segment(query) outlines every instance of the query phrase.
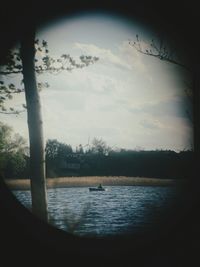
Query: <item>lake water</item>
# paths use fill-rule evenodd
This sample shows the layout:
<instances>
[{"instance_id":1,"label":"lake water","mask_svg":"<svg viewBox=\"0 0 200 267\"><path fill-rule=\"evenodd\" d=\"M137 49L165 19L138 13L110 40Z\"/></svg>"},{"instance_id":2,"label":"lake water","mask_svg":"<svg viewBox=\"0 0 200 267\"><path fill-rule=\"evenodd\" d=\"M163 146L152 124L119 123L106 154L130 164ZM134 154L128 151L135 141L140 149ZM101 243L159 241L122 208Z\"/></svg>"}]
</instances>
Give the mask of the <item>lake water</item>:
<instances>
[{"instance_id":1,"label":"lake water","mask_svg":"<svg viewBox=\"0 0 200 267\"><path fill-rule=\"evenodd\" d=\"M89 192L88 187L61 188L48 189L48 206L50 219L50 223L60 229L82 236L103 236L136 233L144 232L159 224L159 220L163 217L168 207L173 206L173 204L176 200L176 188L171 186L167 187L151 186L107 186L106 191L98 192ZM23 205L29 209L31 209L31 204L30 191L13 191L14 194Z\"/></svg>"}]
</instances>

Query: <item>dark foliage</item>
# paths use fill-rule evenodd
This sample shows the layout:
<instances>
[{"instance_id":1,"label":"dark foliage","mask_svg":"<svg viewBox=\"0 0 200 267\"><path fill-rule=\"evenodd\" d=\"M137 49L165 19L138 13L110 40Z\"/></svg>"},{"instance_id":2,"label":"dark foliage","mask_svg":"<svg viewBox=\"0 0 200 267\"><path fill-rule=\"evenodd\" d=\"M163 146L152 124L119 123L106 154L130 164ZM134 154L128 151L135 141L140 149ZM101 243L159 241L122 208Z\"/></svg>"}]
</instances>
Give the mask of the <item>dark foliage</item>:
<instances>
[{"instance_id":1,"label":"dark foliage","mask_svg":"<svg viewBox=\"0 0 200 267\"><path fill-rule=\"evenodd\" d=\"M79 151L73 152L71 146L61 143L56 140L48 140L46 147L46 155L47 177L78 176L129 176L140 177L163 178L189 178L193 168L193 151L182 151L178 153L174 151L168 150L138 151L122 149L119 151L109 150L105 149L105 153L102 153L102 150L97 150L94 146L86 151ZM104 148L108 146L102 141Z\"/></svg>"},{"instance_id":2,"label":"dark foliage","mask_svg":"<svg viewBox=\"0 0 200 267\"><path fill-rule=\"evenodd\" d=\"M26 145L26 140L18 134L14 134L13 129L9 126L8 125L1 122L0 123L0 171L1 175L5 178L25 178L29 176L29 158L27 154L28 149Z\"/></svg>"},{"instance_id":3,"label":"dark foliage","mask_svg":"<svg viewBox=\"0 0 200 267\"><path fill-rule=\"evenodd\" d=\"M48 140L46 146L46 169L47 177L52 178L70 176L124 176L141 177L160 178L185 179L190 178L193 172L194 154L192 151L185 151L177 152L169 150L160 150L144 151L126 150L122 149L118 151L110 150L108 153L106 148L103 154L102 150L98 151L93 147L87 151L77 149L73 151L71 146L53 139L54 140ZM29 178L29 156L23 151L12 152L1 152L0 158L1 168L4 178L11 179ZM108 146L103 141L104 147L108 147Z\"/></svg>"}]
</instances>

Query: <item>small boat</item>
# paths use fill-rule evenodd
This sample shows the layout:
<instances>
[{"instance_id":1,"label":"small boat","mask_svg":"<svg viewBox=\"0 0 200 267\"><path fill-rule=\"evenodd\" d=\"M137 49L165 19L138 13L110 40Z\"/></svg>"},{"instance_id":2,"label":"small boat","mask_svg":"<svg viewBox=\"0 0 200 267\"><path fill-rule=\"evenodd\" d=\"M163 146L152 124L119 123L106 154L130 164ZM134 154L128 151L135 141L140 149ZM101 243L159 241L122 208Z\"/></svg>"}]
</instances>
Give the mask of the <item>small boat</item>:
<instances>
[{"instance_id":1,"label":"small boat","mask_svg":"<svg viewBox=\"0 0 200 267\"><path fill-rule=\"evenodd\" d=\"M105 188L101 187L91 187L90 186L89 191L105 191Z\"/></svg>"}]
</instances>

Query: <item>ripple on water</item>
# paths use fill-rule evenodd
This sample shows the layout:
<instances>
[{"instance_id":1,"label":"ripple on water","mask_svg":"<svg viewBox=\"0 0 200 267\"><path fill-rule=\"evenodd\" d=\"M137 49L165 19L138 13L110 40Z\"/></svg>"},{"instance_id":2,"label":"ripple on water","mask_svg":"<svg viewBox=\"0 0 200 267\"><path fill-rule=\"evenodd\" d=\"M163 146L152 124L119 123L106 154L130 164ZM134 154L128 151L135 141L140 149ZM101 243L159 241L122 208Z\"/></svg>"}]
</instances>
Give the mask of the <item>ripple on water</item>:
<instances>
[{"instance_id":1,"label":"ripple on water","mask_svg":"<svg viewBox=\"0 0 200 267\"><path fill-rule=\"evenodd\" d=\"M153 226L158 221L158 215L161 217L166 207L172 205L176 197L176 191L174 187L132 186L109 186L106 191L100 192L89 192L88 188L84 187L48 189L48 206L50 221L56 227L63 230L72 232L79 235L98 235L100 236L122 234L126 232L141 232ZM26 208L31 209L31 196L30 191L12 191L15 195Z\"/></svg>"}]
</instances>

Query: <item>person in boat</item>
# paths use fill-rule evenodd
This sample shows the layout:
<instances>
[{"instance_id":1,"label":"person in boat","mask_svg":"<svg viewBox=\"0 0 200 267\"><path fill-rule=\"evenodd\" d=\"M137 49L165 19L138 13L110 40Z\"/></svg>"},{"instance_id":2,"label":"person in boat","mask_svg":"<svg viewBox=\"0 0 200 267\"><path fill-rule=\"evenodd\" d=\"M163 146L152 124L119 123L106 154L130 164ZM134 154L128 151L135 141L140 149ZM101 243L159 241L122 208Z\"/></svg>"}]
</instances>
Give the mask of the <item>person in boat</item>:
<instances>
[{"instance_id":1,"label":"person in boat","mask_svg":"<svg viewBox=\"0 0 200 267\"><path fill-rule=\"evenodd\" d=\"M103 188L101 184L99 184L98 189L102 189Z\"/></svg>"}]
</instances>

